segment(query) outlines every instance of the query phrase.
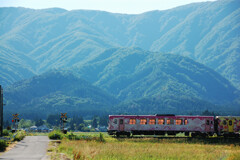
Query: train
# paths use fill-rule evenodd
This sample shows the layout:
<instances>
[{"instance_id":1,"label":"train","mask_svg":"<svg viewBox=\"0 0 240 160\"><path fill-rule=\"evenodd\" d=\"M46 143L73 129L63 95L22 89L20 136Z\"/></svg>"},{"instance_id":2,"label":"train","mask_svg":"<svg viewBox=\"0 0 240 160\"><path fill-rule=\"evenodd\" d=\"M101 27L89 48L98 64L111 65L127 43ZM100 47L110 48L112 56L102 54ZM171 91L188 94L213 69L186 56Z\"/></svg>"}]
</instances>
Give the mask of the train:
<instances>
[{"instance_id":1,"label":"train","mask_svg":"<svg viewBox=\"0 0 240 160\"><path fill-rule=\"evenodd\" d=\"M108 128L108 134L119 137L123 135L129 137L135 135L175 135L179 133L183 133L187 136L196 137L200 136L202 137L213 136L214 134L218 136L231 137L239 137L240 127L240 116L199 116L185 115L163 114L157 114L155 115L109 115Z\"/></svg>"}]
</instances>

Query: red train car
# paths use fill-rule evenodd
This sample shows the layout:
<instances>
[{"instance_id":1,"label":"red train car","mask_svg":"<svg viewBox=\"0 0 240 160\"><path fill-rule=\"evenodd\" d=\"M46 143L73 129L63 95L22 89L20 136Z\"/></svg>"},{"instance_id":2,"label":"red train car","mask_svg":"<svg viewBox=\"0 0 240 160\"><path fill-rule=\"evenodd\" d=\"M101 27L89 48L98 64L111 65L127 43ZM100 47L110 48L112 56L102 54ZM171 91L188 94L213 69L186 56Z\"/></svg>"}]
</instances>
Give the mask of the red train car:
<instances>
[{"instance_id":1,"label":"red train car","mask_svg":"<svg viewBox=\"0 0 240 160\"><path fill-rule=\"evenodd\" d=\"M214 134L214 116L191 116L171 115L109 115L108 133L111 135L117 135L115 136L126 135L128 136L133 135L165 135L166 133L169 135L175 135L182 132L186 135L192 134L192 136L201 135L201 136L212 135Z\"/></svg>"}]
</instances>

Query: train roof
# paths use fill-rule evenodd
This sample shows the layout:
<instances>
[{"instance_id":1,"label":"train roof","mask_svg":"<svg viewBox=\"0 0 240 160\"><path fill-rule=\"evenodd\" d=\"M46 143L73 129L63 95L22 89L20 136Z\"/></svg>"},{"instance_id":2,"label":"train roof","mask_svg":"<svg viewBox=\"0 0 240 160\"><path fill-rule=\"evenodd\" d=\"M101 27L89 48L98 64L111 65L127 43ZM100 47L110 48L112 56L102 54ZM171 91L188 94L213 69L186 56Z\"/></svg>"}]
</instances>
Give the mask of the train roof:
<instances>
[{"instance_id":1,"label":"train roof","mask_svg":"<svg viewBox=\"0 0 240 160\"><path fill-rule=\"evenodd\" d=\"M240 116L216 116L216 118L234 118L232 117L236 118L240 118Z\"/></svg>"},{"instance_id":2,"label":"train roof","mask_svg":"<svg viewBox=\"0 0 240 160\"><path fill-rule=\"evenodd\" d=\"M158 114L154 115L109 115L109 117L189 117L189 118L193 117L197 117L210 118L214 118L214 116L209 116L195 115L181 115L167 114Z\"/></svg>"}]
</instances>

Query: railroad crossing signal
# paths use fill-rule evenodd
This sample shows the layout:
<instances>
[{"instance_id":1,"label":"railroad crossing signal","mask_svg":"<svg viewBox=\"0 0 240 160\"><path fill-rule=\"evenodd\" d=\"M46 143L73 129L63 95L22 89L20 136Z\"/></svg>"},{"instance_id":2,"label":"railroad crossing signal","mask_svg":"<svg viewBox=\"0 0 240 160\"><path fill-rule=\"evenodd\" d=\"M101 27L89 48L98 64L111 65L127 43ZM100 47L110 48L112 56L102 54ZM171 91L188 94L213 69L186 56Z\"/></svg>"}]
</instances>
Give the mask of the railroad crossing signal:
<instances>
[{"instance_id":1,"label":"railroad crossing signal","mask_svg":"<svg viewBox=\"0 0 240 160\"><path fill-rule=\"evenodd\" d=\"M12 117L12 122L19 122L19 116L18 118L19 114L15 113L17 114L12 114L13 118Z\"/></svg>"},{"instance_id":2,"label":"railroad crossing signal","mask_svg":"<svg viewBox=\"0 0 240 160\"><path fill-rule=\"evenodd\" d=\"M68 122L67 121L67 113L61 113L60 121L62 130L62 132L66 134L67 132L68 131L64 129L64 123Z\"/></svg>"},{"instance_id":3,"label":"railroad crossing signal","mask_svg":"<svg viewBox=\"0 0 240 160\"><path fill-rule=\"evenodd\" d=\"M67 118L66 114L68 113L61 113L61 118Z\"/></svg>"},{"instance_id":4,"label":"railroad crossing signal","mask_svg":"<svg viewBox=\"0 0 240 160\"><path fill-rule=\"evenodd\" d=\"M13 123L14 129L12 129L12 133L16 132L16 131L18 127L17 122L19 122L20 121L18 116L20 115L16 113L17 114L12 114L13 118L12 117L12 121L14 124Z\"/></svg>"},{"instance_id":5,"label":"railroad crossing signal","mask_svg":"<svg viewBox=\"0 0 240 160\"><path fill-rule=\"evenodd\" d=\"M66 114L68 113L61 113L61 118L59 119L63 122L67 122L67 118Z\"/></svg>"}]
</instances>

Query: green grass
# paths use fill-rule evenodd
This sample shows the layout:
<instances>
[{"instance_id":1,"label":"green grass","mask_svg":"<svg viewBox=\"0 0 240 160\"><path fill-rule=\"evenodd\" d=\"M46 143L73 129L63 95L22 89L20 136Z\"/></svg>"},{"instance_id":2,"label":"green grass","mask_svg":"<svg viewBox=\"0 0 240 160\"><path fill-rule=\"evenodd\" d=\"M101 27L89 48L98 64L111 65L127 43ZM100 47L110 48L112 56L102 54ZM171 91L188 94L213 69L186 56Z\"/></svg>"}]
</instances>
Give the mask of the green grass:
<instances>
[{"instance_id":1,"label":"green grass","mask_svg":"<svg viewBox=\"0 0 240 160\"><path fill-rule=\"evenodd\" d=\"M181 138L157 139L159 138L129 138L131 139L123 138L115 139L103 133L104 142L99 142L100 133L77 133L78 136L90 136L95 137L95 139L87 140L83 139L79 140L71 140L64 138L58 148L58 151L66 154L69 158L74 159L90 159L123 160L161 159L207 159L211 160L220 159L240 159L240 139L231 139L227 140L216 138L201 139Z\"/></svg>"},{"instance_id":2,"label":"green grass","mask_svg":"<svg viewBox=\"0 0 240 160\"><path fill-rule=\"evenodd\" d=\"M28 131L27 136L48 136L49 133L35 132L29 132Z\"/></svg>"}]
</instances>

